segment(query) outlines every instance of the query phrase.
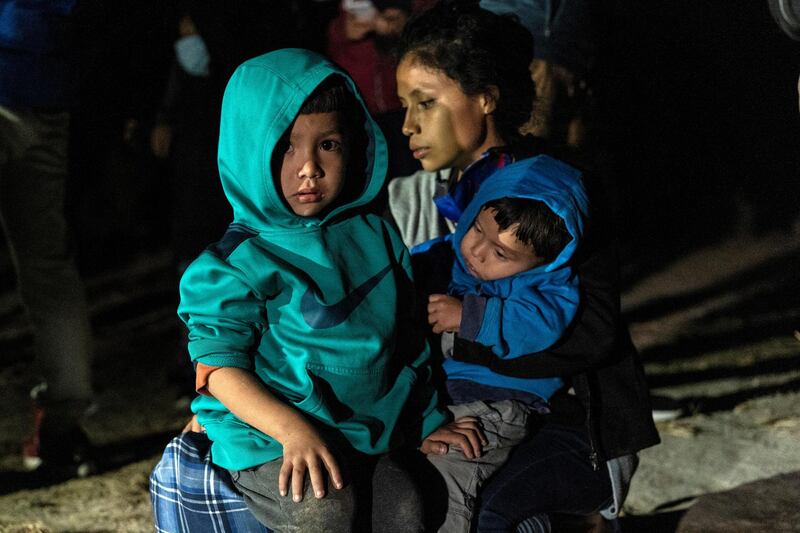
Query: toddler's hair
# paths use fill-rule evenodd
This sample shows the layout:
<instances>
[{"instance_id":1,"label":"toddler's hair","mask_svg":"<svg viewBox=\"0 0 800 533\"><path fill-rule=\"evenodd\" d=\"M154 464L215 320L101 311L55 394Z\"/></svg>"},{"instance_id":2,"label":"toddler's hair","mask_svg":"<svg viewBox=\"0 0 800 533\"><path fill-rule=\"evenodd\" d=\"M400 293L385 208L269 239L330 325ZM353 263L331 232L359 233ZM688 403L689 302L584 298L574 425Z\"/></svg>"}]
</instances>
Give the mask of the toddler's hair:
<instances>
[{"instance_id":1,"label":"toddler's hair","mask_svg":"<svg viewBox=\"0 0 800 533\"><path fill-rule=\"evenodd\" d=\"M503 231L514 225L518 225L515 232L517 239L524 244L533 247L538 257L544 259L545 263L550 263L557 257L572 238L566 227L564 220L556 214L543 202L534 199L505 197L500 199L490 201L483 205L482 209L491 209L495 211L494 218L499 227Z\"/></svg>"}]
</instances>

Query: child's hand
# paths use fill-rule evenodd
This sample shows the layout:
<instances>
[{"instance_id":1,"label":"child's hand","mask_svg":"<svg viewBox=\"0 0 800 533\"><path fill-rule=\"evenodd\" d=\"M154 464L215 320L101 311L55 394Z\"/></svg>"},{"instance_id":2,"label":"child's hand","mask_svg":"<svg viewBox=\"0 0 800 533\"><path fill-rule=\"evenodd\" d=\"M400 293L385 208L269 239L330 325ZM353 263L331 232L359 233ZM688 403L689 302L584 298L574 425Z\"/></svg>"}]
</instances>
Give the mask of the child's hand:
<instances>
[{"instance_id":1,"label":"child's hand","mask_svg":"<svg viewBox=\"0 0 800 533\"><path fill-rule=\"evenodd\" d=\"M443 455L447 453L450 445L460 448L466 458L473 459L481 456L483 446L487 445L488 441L485 436L476 417L464 416L440 427L423 440L419 450L426 454Z\"/></svg>"},{"instance_id":2,"label":"child's hand","mask_svg":"<svg viewBox=\"0 0 800 533\"><path fill-rule=\"evenodd\" d=\"M428 309L428 321L432 328L434 333L453 332L457 332L460 327L462 312L462 302L457 298L442 294L433 294L429 296Z\"/></svg>"},{"instance_id":3,"label":"child's hand","mask_svg":"<svg viewBox=\"0 0 800 533\"><path fill-rule=\"evenodd\" d=\"M282 441L283 449L283 462L279 475L279 491L282 496L287 496L290 479L292 489L293 501L299 502L303 499L305 474L308 472L315 497L319 499L325 497L325 487L324 470L327 470L330 480L336 488L343 488L342 476L337 462L318 432L310 424L294 432Z\"/></svg>"},{"instance_id":4,"label":"child's hand","mask_svg":"<svg viewBox=\"0 0 800 533\"><path fill-rule=\"evenodd\" d=\"M191 432L204 433L205 429L199 422L196 415L193 415L192 417L182 430L182 433Z\"/></svg>"}]
</instances>

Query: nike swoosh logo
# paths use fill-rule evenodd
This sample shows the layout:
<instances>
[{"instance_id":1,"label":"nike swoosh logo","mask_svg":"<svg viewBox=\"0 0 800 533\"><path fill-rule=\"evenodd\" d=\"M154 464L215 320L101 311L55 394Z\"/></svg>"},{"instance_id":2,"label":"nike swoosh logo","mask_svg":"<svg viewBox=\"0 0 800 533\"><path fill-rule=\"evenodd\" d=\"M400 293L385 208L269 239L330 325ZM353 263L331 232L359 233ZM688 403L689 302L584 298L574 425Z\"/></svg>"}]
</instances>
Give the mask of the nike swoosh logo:
<instances>
[{"instance_id":1,"label":"nike swoosh logo","mask_svg":"<svg viewBox=\"0 0 800 533\"><path fill-rule=\"evenodd\" d=\"M393 269L391 264L367 280L336 303L331 305L326 305L319 303L314 291L310 286L303 295L300 304L301 314L308 325L315 329L327 329L338 325L345 321L379 282Z\"/></svg>"}]
</instances>

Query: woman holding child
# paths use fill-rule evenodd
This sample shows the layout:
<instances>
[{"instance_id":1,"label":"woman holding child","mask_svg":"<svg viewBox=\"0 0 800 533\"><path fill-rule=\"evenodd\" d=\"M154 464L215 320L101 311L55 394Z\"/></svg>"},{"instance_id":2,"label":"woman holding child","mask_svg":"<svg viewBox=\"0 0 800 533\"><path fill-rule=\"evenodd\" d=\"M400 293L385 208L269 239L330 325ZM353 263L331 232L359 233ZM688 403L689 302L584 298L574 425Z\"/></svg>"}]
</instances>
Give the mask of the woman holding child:
<instances>
[{"instance_id":1,"label":"woman holding child","mask_svg":"<svg viewBox=\"0 0 800 533\"><path fill-rule=\"evenodd\" d=\"M619 315L618 273L613 240L605 233L595 194L590 194L593 211L581 244L571 260L580 283L580 303L563 337L547 350L508 359L500 358L488 347L455 335L452 357L457 361L486 367L498 374L521 378L559 378L565 383L531 419L530 434L512 453L507 464L491 477L478 498L477 531L513 531L523 521L541 531L562 530L562 517L587 516L602 510L607 517L615 517L636 464L635 452L659 441L652 422L642 368ZM399 97L407 111L402 131L409 137L410 148L425 170L410 177L393 181L390 187L390 209L407 246L452 232L457 220L487 178L508 164L545 152L535 141L518 137L517 130L529 118L534 92L528 69L532 51L530 35L514 21L476 8L448 2L438 5L410 23L404 36L397 76ZM473 417L445 424L427 435L420 448L425 454L444 455L452 445L471 458L481 456L484 439L475 431ZM440 302L434 297L429 303L429 313L436 316ZM158 497L154 492L154 506L158 517ZM590 193L593 183L583 176Z\"/></svg>"},{"instance_id":2,"label":"woman holding child","mask_svg":"<svg viewBox=\"0 0 800 533\"><path fill-rule=\"evenodd\" d=\"M480 494L477 531L513 531L517 524L532 516L558 530L562 516L587 515L602 510L607 517L615 517L636 464L635 452L658 442L649 407L647 388L637 355L619 315L618 267L614 242L604 225L595 183L583 176L592 201L592 214L581 247L572 262L580 281L581 305L562 339L545 351L504 360L485 347L455 336L454 359L486 366L498 374L528 378L560 377L568 383L549 400L549 414L537 417L532 436L517 447L506 465L491 478ZM390 183L390 209L408 246L451 232L455 223L485 178L514 161L546 151L530 139L521 139L516 131L528 119L534 92L528 69L531 58L530 34L510 19L456 3L441 3L409 24L405 32L397 74L399 96L407 112L403 128L415 157L419 159L425 171ZM440 453L447 446L434 432L423 445L423 452ZM435 314L440 303L437 299L429 302L429 312Z\"/></svg>"}]
</instances>

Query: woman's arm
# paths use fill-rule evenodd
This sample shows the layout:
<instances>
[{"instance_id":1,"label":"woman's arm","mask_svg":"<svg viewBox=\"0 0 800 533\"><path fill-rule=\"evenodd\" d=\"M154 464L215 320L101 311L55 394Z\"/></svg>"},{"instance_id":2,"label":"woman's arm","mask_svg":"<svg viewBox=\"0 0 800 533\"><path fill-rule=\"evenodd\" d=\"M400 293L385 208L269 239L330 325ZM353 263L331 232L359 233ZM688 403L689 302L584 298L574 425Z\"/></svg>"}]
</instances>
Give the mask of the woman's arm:
<instances>
[{"instance_id":1,"label":"woman's arm","mask_svg":"<svg viewBox=\"0 0 800 533\"><path fill-rule=\"evenodd\" d=\"M286 495L291 481L294 502L302 501L304 474L308 472L316 498L325 497L325 486L323 468L328 472L337 489L343 486L342 476L335 458L314 426L298 411L275 397L254 374L246 370L232 367L218 368L209 375L207 390L241 420L281 443L283 447L283 463L279 476L279 490L281 495Z\"/></svg>"}]
</instances>

